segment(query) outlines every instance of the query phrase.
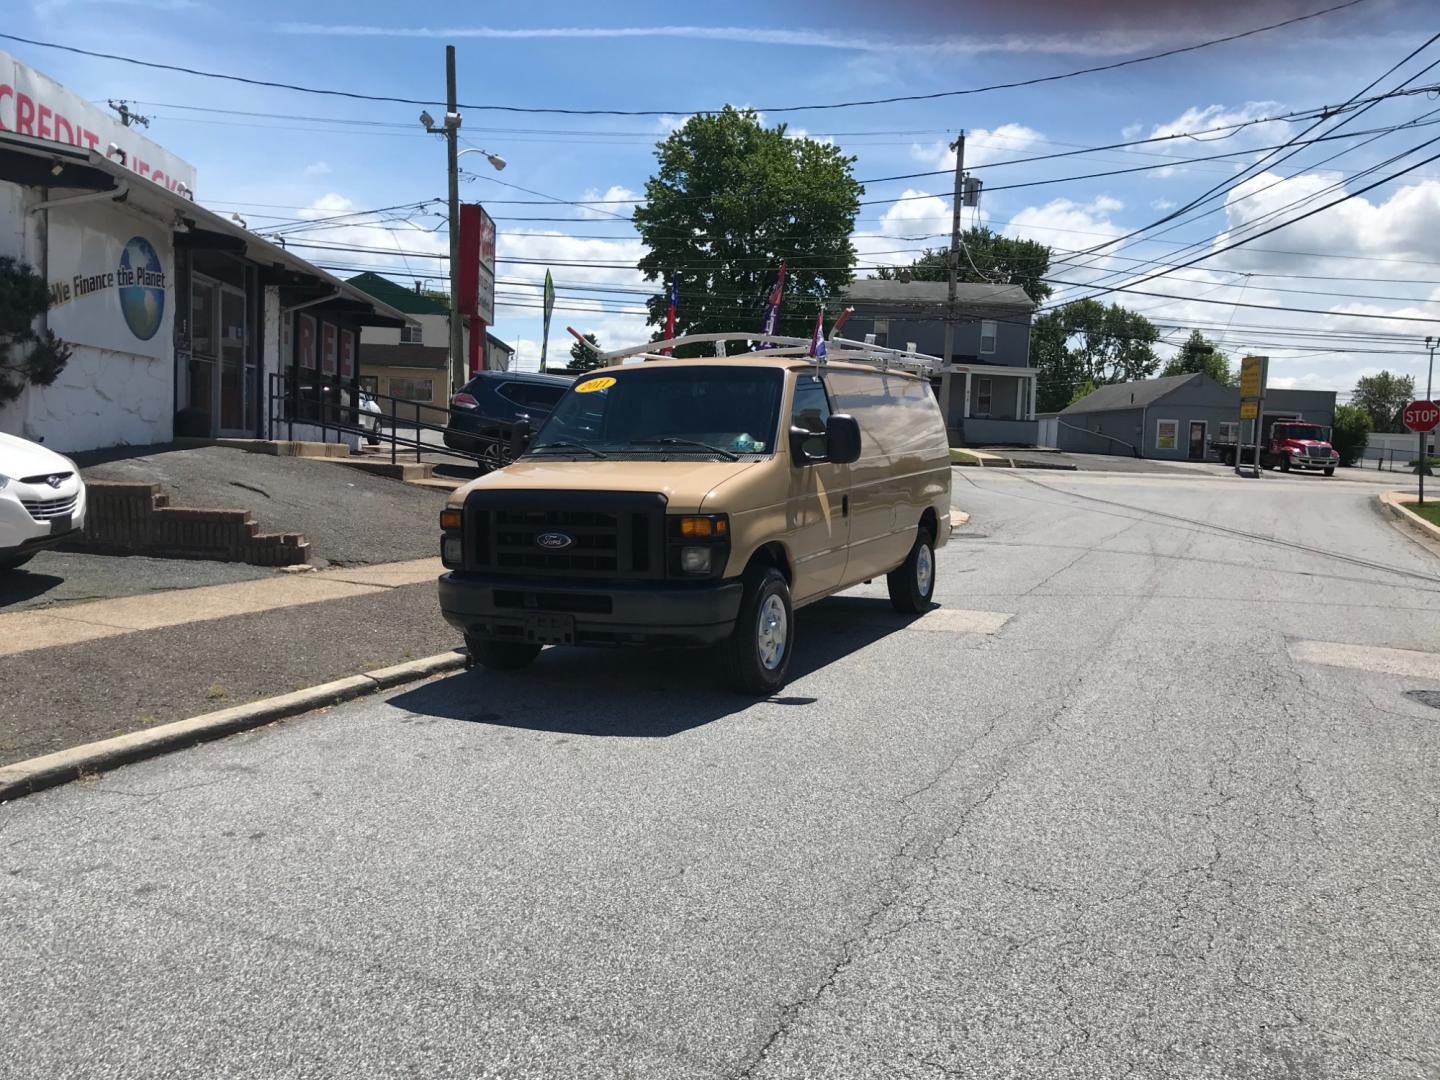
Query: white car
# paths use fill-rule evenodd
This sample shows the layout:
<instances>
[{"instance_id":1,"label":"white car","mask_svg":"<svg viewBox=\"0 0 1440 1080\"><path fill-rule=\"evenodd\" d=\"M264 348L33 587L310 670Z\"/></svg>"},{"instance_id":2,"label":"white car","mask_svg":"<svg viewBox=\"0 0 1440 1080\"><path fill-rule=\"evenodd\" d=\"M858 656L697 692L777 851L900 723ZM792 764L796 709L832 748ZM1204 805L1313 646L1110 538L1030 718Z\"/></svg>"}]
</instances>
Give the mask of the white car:
<instances>
[{"instance_id":1,"label":"white car","mask_svg":"<svg viewBox=\"0 0 1440 1080\"><path fill-rule=\"evenodd\" d=\"M381 410L379 404L374 397L362 390L359 395L359 423L366 436L367 443L372 446L380 445Z\"/></svg>"},{"instance_id":2,"label":"white car","mask_svg":"<svg viewBox=\"0 0 1440 1080\"><path fill-rule=\"evenodd\" d=\"M40 549L77 536L83 527L86 508L85 487L78 468L73 461L34 442L0 432L0 571L17 567L28 561Z\"/></svg>"}]
</instances>

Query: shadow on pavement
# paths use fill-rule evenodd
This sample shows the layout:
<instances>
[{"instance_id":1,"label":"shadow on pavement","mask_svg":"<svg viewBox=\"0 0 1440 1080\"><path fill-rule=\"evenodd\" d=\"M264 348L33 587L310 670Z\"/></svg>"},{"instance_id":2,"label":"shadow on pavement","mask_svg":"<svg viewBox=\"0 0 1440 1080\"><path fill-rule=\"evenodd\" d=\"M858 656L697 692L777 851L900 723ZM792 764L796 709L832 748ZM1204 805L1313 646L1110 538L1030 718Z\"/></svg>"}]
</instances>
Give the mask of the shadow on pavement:
<instances>
[{"instance_id":1,"label":"shadow on pavement","mask_svg":"<svg viewBox=\"0 0 1440 1080\"><path fill-rule=\"evenodd\" d=\"M478 668L423 685L389 699L390 705L413 714L554 733L634 738L661 738L675 735L747 709L756 700L731 691L722 684L715 654L710 650L583 649L562 647L546 649L530 667L517 672L489 672ZM797 613L797 643L790 676L792 683L900 630L916 617L897 614L883 597L834 597ZM824 704L824 700L797 695L786 689L769 701L783 705Z\"/></svg>"},{"instance_id":2,"label":"shadow on pavement","mask_svg":"<svg viewBox=\"0 0 1440 1080\"><path fill-rule=\"evenodd\" d=\"M33 572L21 568L10 571L0 571L0 609L18 603L36 598L64 583L65 579L49 573Z\"/></svg>"}]
</instances>

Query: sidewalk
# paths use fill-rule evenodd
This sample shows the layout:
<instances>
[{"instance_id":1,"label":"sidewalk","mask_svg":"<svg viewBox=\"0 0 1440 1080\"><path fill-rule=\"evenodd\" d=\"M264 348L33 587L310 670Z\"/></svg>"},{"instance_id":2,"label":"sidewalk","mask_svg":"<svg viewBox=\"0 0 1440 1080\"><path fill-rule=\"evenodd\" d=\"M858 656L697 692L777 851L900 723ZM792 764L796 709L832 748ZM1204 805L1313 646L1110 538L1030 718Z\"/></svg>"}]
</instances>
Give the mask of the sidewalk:
<instances>
[{"instance_id":1,"label":"sidewalk","mask_svg":"<svg viewBox=\"0 0 1440 1080\"><path fill-rule=\"evenodd\" d=\"M228 584L0 614L0 765L280 693L457 647L460 638L439 616L434 581L440 572L439 560L426 559L347 570L286 574Z\"/></svg>"}]
</instances>

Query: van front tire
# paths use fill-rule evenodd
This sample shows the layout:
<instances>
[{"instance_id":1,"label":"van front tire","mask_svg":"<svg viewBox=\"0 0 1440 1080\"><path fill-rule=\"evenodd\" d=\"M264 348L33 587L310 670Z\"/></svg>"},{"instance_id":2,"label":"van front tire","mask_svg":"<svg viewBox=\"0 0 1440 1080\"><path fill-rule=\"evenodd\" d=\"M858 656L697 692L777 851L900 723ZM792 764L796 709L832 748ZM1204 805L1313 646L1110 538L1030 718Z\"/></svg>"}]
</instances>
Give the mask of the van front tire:
<instances>
[{"instance_id":1,"label":"van front tire","mask_svg":"<svg viewBox=\"0 0 1440 1080\"><path fill-rule=\"evenodd\" d=\"M794 640L793 611L788 583L780 571L772 567L758 566L747 570L739 612L730 637L720 648L725 680L732 689L749 695L768 696L783 687L787 681Z\"/></svg>"},{"instance_id":2,"label":"van front tire","mask_svg":"<svg viewBox=\"0 0 1440 1080\"><path fill-rule=\"evenodd\" d=\"M473 660L488 670L501 671L517 670L530 664L542 650L540 644L525 642L499 641L474 638L467 635L465 639L467 648Z\"/></svg>"},{"instance_id":3,"label":"van front tire","mask_svg":"<svg viewBox=\"0 0 1440 1080\"><path fill-rule=\"evenodd\" d=\"M935 565L933 541L927 530L920 528L915 543L905 561L901 566L887 575L887 585L892 606L899 612L907 614L920 614L930 610L935 584Z\"/></svg>"}]
</instances>

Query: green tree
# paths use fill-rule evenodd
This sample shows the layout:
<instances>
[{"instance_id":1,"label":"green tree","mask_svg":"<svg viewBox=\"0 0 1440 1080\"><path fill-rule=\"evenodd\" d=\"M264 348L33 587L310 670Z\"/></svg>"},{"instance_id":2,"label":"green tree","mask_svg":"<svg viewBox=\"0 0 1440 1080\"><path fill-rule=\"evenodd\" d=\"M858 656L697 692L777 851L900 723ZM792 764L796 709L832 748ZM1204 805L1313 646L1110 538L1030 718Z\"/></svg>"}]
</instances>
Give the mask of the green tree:
<instances>
[{"instance_id":1,"label":"green tree","mask_svg":"<svg viewBox=\"0 0 1440 1080\"><path fill-rule=\"evenodd\" d=\"M48 386L53 384L67 363L72 349L51 331L35 332L34 323L50 307L50 294L45 281L27 265L9 257L0 257L0 406L18 400L27 385Z\"/></svg>"},{"instance_id":2,"label":"green tree","mask_svg":"<svg viewBox=\"0 0 1440 1080\"><path fill-rule=\"evenodd\" d=\"M1041 412L1053 412L1062 409L1072 402L1075 389L1084 382L1080 364L1069 352L1062 311L1046 311L1035 318L1032 325L1030 349L1030 364L1038 370L1036 381L1036 411Z\"/></svg>"},{"instance_id":3,"label":"green tree","mask_svg":"<svg viewBox=\"0 0 1440 1080\"><path fill-rule=\"evenodd\" d=\"M1048 246L1036 241L1016 239L999 234L982 225L962 232L963 249L957 263L957 279L962 282L985 284L1000 283L1021 285L1033 301L1041 302L1051 294L1052 288L1043 280L1049 271L1052 252ZM912 281L948 281L949 249L928 249L906 268L881 267L877 272L876 277L889 280L908 273Z\"/></svg>"},{"instance_id":4,"label":"green tree","mask_svg":"<svg viewBox=\"0 0 1440 1080\"><path fill-rule=\"evenodd\" d=\"M594 353L580 345L578 341L572 344L569 351L571 359L569 366L570 370L577 372L591 371L604 366L605 362ZM587 341L599 348L598 337L591 331L583 335Z\"/></svg>"},{"instance_id":5,"label":"green tree","mask_svg":"<svg viewBox=\"0 0 1440 1080\"><path fill-rule=\"evenodd\" d=\"M1360 377L1357 381L1351 404L1364 409L1371 418L1372 430L1379 432L1398 432L1404 430L1400 416L1405 406L1415 399L1415 381L1413 376L1392 374L1386 370L1373 375Z\"/></svg>"},{"instance_id":6,"label":"green tree","mask_svg":"<svg viewBox=\"0 0 1440 1080\"><path fill-rule=\"evenodd\" d=\"M1366 444L1368 434L1372 431L1371 415L1363 408L1356 405L1339 404L1336 408L1333 421L1332 446L1340 454L1343 464L1352 465L1358 460Z\"/></svg>"},{"instance_id":7,"label":"green tree","mask_svg":"<svg viewBox=\"0 0 1440 1080\"><path fill-rule=\"evenodd\" d=\"M772 290L780 261L787 263L786 297L776 332L803 337L810 333L817 308L825 298L853 280L854 249L850 240L863 188L853 177L853 161L834 146L785 136L786 126L763 127L754 111L726 106L720 113L694 116L656 146L658 170L646 183L645 202L634 211L633 222L647 251L637 263L646 280L666 283L678 273L680 298L676 334L759 329L766 296ZM648 299L649 325L663 326L668 304L664 291ZM698 353L682 347L678 354Z\"/></svg>"},{"instance_id":8,"label":"green tree","mask_svg":"<svg viewBox=\"0 0 1440 1080\"><path fill-rule=\"evenodd\" d=\"M1145 316L1116 304L1104 305L1093 299L1084 299L1060 308L1070 355L1079 366L1081 378L1097 385L1151 378L1160 367L1153 347L1159 336L1157 329Z\"/></svg>"},{"instance_id":9,"label":"green tree","mask_svg":"<svg viewBox=\"0 0 1440 1080\"><path fill-rule=\"evenodd\" d=\"M1032 323L1030 362L1037 370L1037 412L1058 411L1101 384L1149 378L1158 370L1159 362L1153 347L1159 336L1157 329L1142 315L1114 304L1107 306L1089 298L1042 313Z\"/></svg>"},{"instance_id":10,"label":"green tree","mask_svg":"<svg viewBox=\"0 0 1440 1080\"><path fill-rule=\"evenodd\" d=\"M1161 375L1168 376L1199 373L1208 375L1223 385L1236 385L1238 381L1237 375L1232 369L1227 356L1198 330L1192 330L1188 339L1164 367Z\"/></svg>"}]
</instances>

